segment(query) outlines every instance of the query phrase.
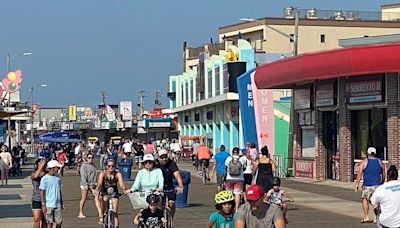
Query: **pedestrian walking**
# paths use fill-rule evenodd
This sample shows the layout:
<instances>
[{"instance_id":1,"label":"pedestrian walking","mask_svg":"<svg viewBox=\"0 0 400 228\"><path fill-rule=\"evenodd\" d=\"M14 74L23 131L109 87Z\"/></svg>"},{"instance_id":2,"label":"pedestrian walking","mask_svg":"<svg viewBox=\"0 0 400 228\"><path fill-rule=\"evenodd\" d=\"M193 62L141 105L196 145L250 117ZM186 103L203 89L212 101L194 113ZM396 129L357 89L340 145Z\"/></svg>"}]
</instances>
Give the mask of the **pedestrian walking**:
<instances>
[{"instance_id":1,"label":"pedestrian walking","mask_svg":"<svg viewBox=\"0 0 400 228\"><path fill-rule=\"evenodd\" d=\"M228 157L230 157L230 154L225 151L226 149L224 145L221 145L219 150L214 157L215 162L214 163L214 170L216 171L217 187L217 192L220 192L222 189L223 191L224 184L226 177L226 169L225 162Z\"/></svg>"},{"instance_id":2,"label":"pedestrian walking","mask_svg":"<svg viewBox=\"0 0 400 228\"><path fill-rule=\"evenodd\" d=\"M277 205L269 204L264 201L265 197L265 193L262 187L258 185L251 185L246 189L245 195L247 202L240 207L237 211L236 218L234 225L235 228L242 228L249 227L254 228L258 227L269 228L285 228L286 226L283 214L281 210Z\"/></svg>"},{"instance_id":3,"label":"pedestrian walking","mask_svg":"<svg viewBox=\"0 0 400 228\"><path fill-rule=\"evenodd\" d=\"M272 159L270 159L269 155L269 151L267 146L264 146L261 150L261 155L255 165L256 169L255 179L256 181L255 183L263 187L264 192L268 192L272 187L272 183L275 170L275 165Z\"/></svg>"},{"instance_id":4,"label":"pedestrian walking","mask_svg":"<svg viewBox=\"0 0 400 228\"><path fill-rule=\"evenodd\" d=\"M84 158L84 162L81 167L80 172L80 176L81 176L80 180L81 198L79 206L79 213L78 218L86 218L86 217L83 212L83 210L88 194L89 191L94 197L95 204L98 212L98 217L102 217L102 209L100 200L98 196L94 196L95 195L93 192L95 188L97 179L96 180L97 175L97 171L93 163L93 156L95 155L89 154Z\"/></svg>"},{"instance_id":5,"label":"pedestrian walking","mask_svg":"<svg viewBox=\"0 0 400 228\"><path fill-rule=\"evenodd\" d=\"M243 170L246 164L246 163L243 159L239 157L239 148L235 147L232 151L232 156L230 156L226 159L225 164L227 170L227 174L225 184L225 189L229 191L232 191L235 196L235 206L234 210L237 211L240 205L241 199L241 197L243 193L243 189L244 181Z\"/></svg>"},{"instance_id":6,"label":"pedestrian walking","mask_svg":"<svg viewBox=\"0 0 400 228\"><path fill-rule=\"evenodd\" d=\"M1 149L0 156L0 163L1 181L2 181L1 185L7 185L8 183L9 171L12 166L12 156L10 152L8 150L7 146L3 144L0 148Z\"/></svg>"},{"instance_id":7,"label":"pedestrian walking","mask_svg":"<svg viewBox=\"0 0 400 228\"><path fill-rule=\"evenodd\" d=\"M61 189L61 178L57 174L62 165L55 160L52 160L47 163L48 173L41 178L39 189L41 190L40 193L42 207L42 211L45 216L48 228L53 226L54 222L57 228L61 228L62 222L63 220L62 211L64 208Z\"/></svg>"},{"instance_id":8,"label":"pedestrian walking","mask_svg":"<svg viewBox=\"0 0 400 228\"><path fill-rule=\"evenodd\" d=\"M378 216L377 223L377 227L383 227L381 228L390 227L400 227L400 181L396 179L398 179L398 171L395 165L391 165L387 172L387 177L388 181L378 187L372 195L371 198L371 204L375 206Z\"/></svg>"},{"instance_id":9,"label":"pedestrian walking","mask_svg":"<svg viewBox=\"0 0 400 228\"><path fill-rule=\"evenodd\" d=\"M361 178L363 176L362 195L361 193L362 201L363 213L363 217L360 222L363 223L370 223L375 222L369 218L369 205L371 196L377 188L384 180L383 175L383 166L381 160L375 156L376 154L376 150L374 147L370 147L367 149L368 157L362 160L359 166L359 170L356 181L355 186L356 193L359 189Z\"/></svg>"},{"instance_id":10,"label":"pedestrian walking","mask_svg":"<svg viewBox=\"0 0 400 228\"><path fill-rule=\"evenodd\" d=\"M253 168L254 164L253 160L252 160L249 152L247 151L249 150L244 149L243 151L242 149L243 156L243 160L247 162L246 163L245 169L243 173L244 177L244 186L243 190L245 190L248 185L249 187L252 183L253 177Z\"/></svg>"},{"instance_id":11,"label":"pedestrian walking","mask_svg":"<svg viewBox=\"0 0 400 228\"><path fill-rule=\"evenodd\" d=\"M42 207L40 195L40 190L39 188L41 179L45 175L46 171L45 166L46 168L46 161L43 157L43 159L37 159L34 166L34 169L31 175L32 187L32 204L31 204L33 219L34 220L33 224L33 228L38 228L42 227L42 228L46 227L46 222L45 217L42 211Z\"/></svg>"}]
</instances>

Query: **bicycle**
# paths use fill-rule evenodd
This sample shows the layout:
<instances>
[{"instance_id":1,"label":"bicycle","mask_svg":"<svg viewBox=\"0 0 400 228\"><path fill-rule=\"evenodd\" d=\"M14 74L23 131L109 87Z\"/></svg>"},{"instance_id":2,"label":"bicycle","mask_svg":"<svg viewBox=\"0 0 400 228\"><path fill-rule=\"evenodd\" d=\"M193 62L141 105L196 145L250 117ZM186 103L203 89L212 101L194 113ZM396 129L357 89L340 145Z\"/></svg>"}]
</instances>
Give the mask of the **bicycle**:
<instances>
[{"instance_id":1,"label":"bicycle","mask_svg":"<svg viewBox=\"0 0 400 228\"><path fill-rule=\"evenodd\" d=\"M172 228L173 226L173 219L171 214L171 210L168 205L169 200L168 198L168 194L166 193L170 193L175 192L175 189L171 189L173 190L164 190L161 192L153 191L152 190L150 194L154 194L159 196L161 199L159 209L161 209L163 213L163 216L166 220L167 221L163 224L159 224L154 226L148 227L150 226L146 225L143 218L139 218L139 223L137 227L140 228Z\"/></svg>"},{"instance_id":2,"label":"bicycle","mask_svg":"<svg viewBox=\"0 0 400 228\"><path fill-rule=\"evenodd\" d=\"M116 213L113 208L112 201L112 199L116 197L117 196L121 196L124 194L122 193L118 193L114 192L114 189L110 187L110 188L107 189L108 201L108 205L106 209L106 213L104 213L103 220L103 228L115 228L115 213Z\"/></svg>"},{"instance_id":3,"label":"bicycle","mask_svg":"<svg viewBox=\"0 0 400 228\"><path fill-rule=\"evenodd\" d=\"M207 168L205 164L207 162L204 160L200 160L201 162L201 171L202 181L205 186L207 182L207 174L206 170Z\"/></svg>"}]
</instances>

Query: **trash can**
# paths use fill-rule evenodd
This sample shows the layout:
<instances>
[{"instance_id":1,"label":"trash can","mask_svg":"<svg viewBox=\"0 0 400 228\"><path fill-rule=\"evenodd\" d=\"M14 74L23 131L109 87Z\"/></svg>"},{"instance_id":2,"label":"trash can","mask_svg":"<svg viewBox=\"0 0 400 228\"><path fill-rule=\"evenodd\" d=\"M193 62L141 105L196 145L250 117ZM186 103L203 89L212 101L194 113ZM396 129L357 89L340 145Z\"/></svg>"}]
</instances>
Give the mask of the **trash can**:
<instances>
[{"instance_id":1,"label":"trash can","mask_svg":"<svg viewBox=\"0 0 400 228\"><path fill-rule=\"evenodd\" d=\"M126 158L117 159L117 164L119 171L121 174L124 180L130 180L132 167L133 163L133 161L130 157Z\"/></svg>"},{"instance_id":2,"label":"trash can","mask_svg":"<svg viewBox=\"0 0 400 228\"><path fill-rule=\"evenodd\" d=\"M191 176L190 172L184 171L181 170L180 173L182 177L183 185L184 188L182 193L177 195L175 203L177 208L181 208L188 207L187 198L188 200L188 195L189 185L191 181ZM178 185L176 179L173 179L173 183L176 188Z\"/></svg>"}]
</instances>

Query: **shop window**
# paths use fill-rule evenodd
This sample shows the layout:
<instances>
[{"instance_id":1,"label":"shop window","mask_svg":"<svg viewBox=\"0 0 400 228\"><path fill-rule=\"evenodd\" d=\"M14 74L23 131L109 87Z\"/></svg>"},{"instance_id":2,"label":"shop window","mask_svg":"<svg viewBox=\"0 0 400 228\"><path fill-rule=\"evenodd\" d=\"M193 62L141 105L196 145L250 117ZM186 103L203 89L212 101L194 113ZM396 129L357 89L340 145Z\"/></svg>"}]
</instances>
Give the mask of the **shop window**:
<instances>
[{"instance_id":1,"label":"shop window","mask_svg":"<svg viewBox=\"0 0 400 228\"><path fill-rule=\"evenodd\" d=\"M314 156L314 152L315 136L315 132L314 128L310 128L312 129L302 129L302 157L307 158L313 158Z\"/></svg>"},{"instance_id":2,"label":"shop window","mask_svg":"<svg viewBox=\"0 0 400 228\"><path fill-rule=\"evenodd\" d=\"M386 113L386 109L382 109L372 108L374 109L351 111L352 139L354 158L359 159L365 158L367 155L367 148L372 146L376 148L377 152L376 156L383 160L387 160L387 144Z\"/></svg>"}]
</instances>

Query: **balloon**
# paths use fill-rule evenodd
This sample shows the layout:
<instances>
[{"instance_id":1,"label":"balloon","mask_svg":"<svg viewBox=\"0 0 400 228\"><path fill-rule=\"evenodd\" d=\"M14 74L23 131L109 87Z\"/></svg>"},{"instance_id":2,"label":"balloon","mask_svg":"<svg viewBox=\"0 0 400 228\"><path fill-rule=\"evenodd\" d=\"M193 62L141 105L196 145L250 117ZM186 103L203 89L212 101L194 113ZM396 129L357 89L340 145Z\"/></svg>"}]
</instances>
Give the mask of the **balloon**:
<instances>
[{"instance_id":1,"label":"balloon","mask_svg":"<svg viewBox=\"0 0 400 228\"><path fill-rule=\"evenodd\" d=\"M16 88L16 84L13 82L11 82L8 87L11 91L14 91Z\"/></svg>"},{"instance_id":2,"label":"balloon","mask_svg":"<svg viewBox=\"0 0 400 228\"><path fill-rule=\"evenodd\" d=\"M15 73L14 72L10 72L7 74L7 78L11 81L14 81L16 78L17 77Z\"/></svg>"}]
</instances>

